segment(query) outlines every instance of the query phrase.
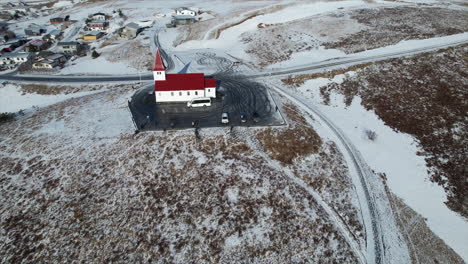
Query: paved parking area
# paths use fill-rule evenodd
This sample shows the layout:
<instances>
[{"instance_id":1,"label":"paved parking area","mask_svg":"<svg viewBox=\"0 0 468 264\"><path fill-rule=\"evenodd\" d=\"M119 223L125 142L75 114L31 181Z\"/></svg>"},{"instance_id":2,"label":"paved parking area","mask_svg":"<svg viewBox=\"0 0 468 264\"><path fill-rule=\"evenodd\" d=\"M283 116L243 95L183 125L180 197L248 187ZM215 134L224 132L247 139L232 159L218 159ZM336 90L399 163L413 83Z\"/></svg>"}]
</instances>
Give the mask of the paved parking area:
<instances>
[{"instance_id":1,"label":"paved parking area","mask_svg":"<svg viewBox=\"0 0 468 264\"><path fill-rule=\"evenodd\" d=\"M218 94L217 98L212 101L212 105L208 107L191 108L187 107L186 103L155 103L153 89L153 85L149 85L141 88L133 95L129 105L135 124L140 131L148 131L174 129L184 129L193 127L194 122L200 128L206 127L239 126L259 126L280 125L285 124L282 116L268 92L267 88L260 84L237 76L225 75L220 74L212 77L219 79L217 90ZM221 124L221 116L224 111L229 114L229 124ZM248 119L246 123L241 122L241 113L245 113ZM252 117L255 112L259 115L258 122L254 122Z\"/></svg>"}]
</instances>

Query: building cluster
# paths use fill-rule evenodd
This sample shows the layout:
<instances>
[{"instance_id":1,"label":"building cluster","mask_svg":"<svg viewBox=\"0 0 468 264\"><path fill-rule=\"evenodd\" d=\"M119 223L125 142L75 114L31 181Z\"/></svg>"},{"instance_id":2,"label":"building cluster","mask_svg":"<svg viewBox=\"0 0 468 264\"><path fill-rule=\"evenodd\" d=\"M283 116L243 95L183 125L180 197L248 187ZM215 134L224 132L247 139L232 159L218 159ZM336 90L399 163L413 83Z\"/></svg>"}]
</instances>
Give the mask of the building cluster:
<instances>
[{"instance_id":1,"label":"building cluster","mask_svg":"<svg viewBox=\"0 0 468 264\"><path fill-rule=\"evenodd\" d=\"M22 64L26 66L19 69L48 70L59 67L63 67L67 60L75 56L86 56L90 48L88 44L104 37L109 30L111 16L101 12L90 14L86 19L84 28L78 28L77 20L72 20L70 15L56 16L52 16L49 20L50 25L45 26L43 25L31 24L24 29L24 34L20 33L16 30L21 36L17 36L12 30L8 30L11 23L0 21L0 71L16 68ZM130 22L113 33L118 39L129 40L137 37L143 29L136 23ZM69 32L74 32L76 37L71 41L70 35L64 42L64 30L73 25L76 27Z\"/></svg>"},{"instance_id":2,"label":"building cluster","mask_svg":"<svg viewBox=\"0 0 468 264\"><path fill-rule=\"evenodd\" d=\"M9 24L5 22L0 22L0 70L14 69L20 65L25 64L29 69L36 70L49 70L61 67L73 56L83 56L87 54L88 46L84 44L75 41L69 42L60 42L63 38L63 31L59 29L54 29L48 32L46 27L38 25L30 25L24 29L24 37L17 37L13 32L9 30ZM74 23L68 15L61 17L54 17L50 19L50 24L61 28L70 24L67 23ZM53 45L55 52L49 51Z\"/></svg>"}]
</instances>

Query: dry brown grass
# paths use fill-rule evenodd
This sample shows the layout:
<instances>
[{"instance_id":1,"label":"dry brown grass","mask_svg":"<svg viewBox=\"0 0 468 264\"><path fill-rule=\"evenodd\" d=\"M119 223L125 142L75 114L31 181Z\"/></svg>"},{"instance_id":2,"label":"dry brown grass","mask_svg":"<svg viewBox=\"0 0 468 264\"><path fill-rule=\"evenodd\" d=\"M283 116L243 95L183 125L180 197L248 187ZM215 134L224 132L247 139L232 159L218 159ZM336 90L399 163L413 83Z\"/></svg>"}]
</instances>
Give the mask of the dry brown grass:
<instances>
[{"instance_id":1,"label":"dry brown grass","mask_svg":"<svg viewBox=\"0 0 468 264\"><path fill-rule=\"evenodd\" d=\"M153 56L150 50L149 45L145 45L139 40L127 42L111 50L113 51L103 53L107 60L112 62L127 61L130 65L136 69L143 70L151 70L153 63Z\"/></svg>"},{"instance_id":2,"label":"dry brown grass","mask_svg":"<svg viewBox=\"0 0 468 264\"><path fill-rule=\"evenodd\" d=\"M286 78L281 80L284 84L293 86L298 87L302 85L308 80L319 78L326 78L331 79L335 77L337 75L344 74L348 72L366 68L367 67L374 64L376 64L372 62L368 62L370 63L366 63L354 65L347 68L344 68L336 69L324 72L308 74L305 74L293 76L289 76Z\"/></svg>"},{"instance_id":3,"label":"dry brown grass","mask_svg":"<svg viewBox=\"0 0 468 264\"><path fill-rule=\"evenodd\" d=\"M294 159L310 154L318 152L320 150L322 143L321 139L316 132L312 128L298 125L299 126L292 127L285 129L275 129L269 128L262 131L257 134L257 138L261 143L263 147L270 157L280 162L284 165L289 165L293 164Z\"/></svg>"},{"instance_id":4,"label":"dry brown grass","mask_svg":"<svg viewBox=\"0 0 468 264\"><path fill-rule=\"evenodd\" d=\"M20 87L22 92L27 93L34 93L43 95L47 95L66 94L79 92L86 91L95 91L104 89L109 87L109 86L98 84L94 85L90 84L84 85L58 85L36 84L21 84ZM130 85L124 84L117 85L111 85L112 89L128 89Z\"/></svg>"},{"instance_id":5,"label":"dry brown grass","mask_svg":"<svg viewBox=\"0 0 468 264\"><path fill-rule=\"evenodd\" d=\"M368 29L344 37L337 41L332 41L324 43L324 47L343 50L347 53L353 53L395 44L403 40L410 39L425 39L434 37L451 35L461 33L468 31L467 11L442 8L406 7L364 9L352 11L351 18L356 19L359 23L368 27Z\"/></svg>"},{"instance_id":6,"label":"dry brown grass","mask_svg":"<svg viewBox=\"0 0 468 264\"><path fill-rule=\"evenodd\" d=\"M306 125L307 124L306 120L296 106L292 104L284 104L282 107L288 118L293 121L297 123L302 125Z\"/></svg>"},{"instance_id":7,"label":"dry brown grass","mask_svg":"<svg viewBox=\"0 0 468 264\"><path fill-rule=\"evenodd\" d=\"M387 60L373 66L362 69L353 77L348 76L340 85L335 83L319 88L326 104L333 90L343 94L346 105L350 105L355 95L359 95L365 108L374 111L387 125L399 131L413 135L418 141L423 151L418 155L424 155L431 174L431 179L444 187L448 195L447 205L453 210L468 218L468 183L466 179L466 150L468 134L466 115L468 111L468 89L466 89L468 81L468 44L435 52L422 54L409 58Z\"/></svg>"},{"instance_id":8,"label":"dry brown grass","mask_svg":"<svg viewBox=\"0 0 468 264\"><path fill-rule=\"evenodd\" d=\"M216 30L214 34L214 39L218 39L222 32L232 27L234 27L244 22L257 16L266 14L278 11L288 6L289 5L277 5L275 6L266 8L261 10L255 11L249 14L248 14L240 20L230 24L228 24Z\"/></svg>"}]
</instances>

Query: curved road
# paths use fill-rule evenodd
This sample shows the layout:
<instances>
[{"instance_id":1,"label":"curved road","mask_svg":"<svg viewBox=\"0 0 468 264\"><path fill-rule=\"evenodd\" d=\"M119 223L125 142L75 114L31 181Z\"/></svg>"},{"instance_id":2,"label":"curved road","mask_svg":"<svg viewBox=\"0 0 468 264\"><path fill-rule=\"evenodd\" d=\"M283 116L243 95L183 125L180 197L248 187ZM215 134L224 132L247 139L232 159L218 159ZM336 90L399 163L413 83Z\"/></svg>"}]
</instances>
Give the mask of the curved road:
<instances>
[{"instance_id":1,"label":"curved road","mask_svg":"<svg viewBox=\"0 0 468 264\"><path fill-rule=\"evenodd\" d=\"M408 50L397 52L391 52L376 56L371 56L356 58L342 58L321 62L311 64L300 67L281 70L264 73L260 73L245 75L247 77L256 78L285 75L307 71L316 70L321 70L342 65L350 65L383 60L391 58L407 56L419 53L455 46L468 43L468 39L461 41L454 41L449 43L434 45L422 48ZM140 75L98 76L52 76L30 75L15 75L10 73L8 74L0 75L0 80L11 81L38 82L77 83L92 83L115 82L138 81L140 80ZM170 70L174 68L174 63L171 57L162 49L160 49L163 57L167 64L167 68ZM153 80L152 74L141 75L141 80L149 81ZM156 33L154 40L157 47L161 47Z\"/></svg>"},{"instance_id":2,"label":"curved road","mask_svg":"<svg viewBox=\"0 0 468 264\"><path fill-rule=\"evenodd\" d=\"M375 205L375 198L367 181L368 179L375 176L365 162L360 153L346 136L341 129L336 126L333 122L317 109L303 101L301 98L285 90L275 86L271 86L275 91L293 101L307 112L317 117L330 129L332 133L336 135L343 147L342 152L344 154L348 154L352 162L358 176L359 182L352 181L357 189L358 198L360 202L366 201L366 204L362 204L366 214L370 215L370 222L363 218L365 227L367 239L366 240L368 256L367 262L374 263L384 263L384 244L382 232L380 224L382 221Z\"/></svg>"}]
</instances>

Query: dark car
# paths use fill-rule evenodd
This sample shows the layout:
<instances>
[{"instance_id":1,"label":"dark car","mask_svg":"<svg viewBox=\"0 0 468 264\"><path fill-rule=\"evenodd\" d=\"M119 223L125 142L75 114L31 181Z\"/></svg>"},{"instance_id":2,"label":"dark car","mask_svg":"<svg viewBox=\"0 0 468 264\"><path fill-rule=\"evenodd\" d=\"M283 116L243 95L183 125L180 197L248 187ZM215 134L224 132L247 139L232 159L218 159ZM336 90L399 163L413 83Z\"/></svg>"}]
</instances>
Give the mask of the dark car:
<instances>
[{"instance_id":1,"label":"dark car","mask_svg":"<svg viewBox=\"0 0 468 264\"><path fill-rule=\"evenodd\" d=\"M243 123L247 122L247 114L245 113L241 113L240 116L241 122Z\"/></svg>"},{"instance_id":2,"label":"dark car","mask_svg":"<svg viewBox=\"0 0 468 264\"><path fill-rule=\"evenodd\" d=\"M254 112L252 116L253 117L253 121L256 123L258 123L260 121L260 117L258 113L256 112Z\"/></svg>"}]
</instances>

